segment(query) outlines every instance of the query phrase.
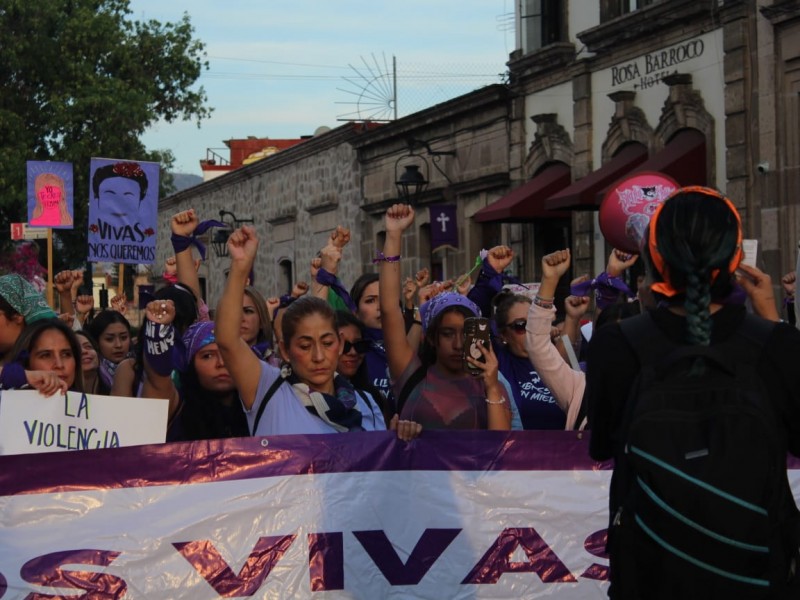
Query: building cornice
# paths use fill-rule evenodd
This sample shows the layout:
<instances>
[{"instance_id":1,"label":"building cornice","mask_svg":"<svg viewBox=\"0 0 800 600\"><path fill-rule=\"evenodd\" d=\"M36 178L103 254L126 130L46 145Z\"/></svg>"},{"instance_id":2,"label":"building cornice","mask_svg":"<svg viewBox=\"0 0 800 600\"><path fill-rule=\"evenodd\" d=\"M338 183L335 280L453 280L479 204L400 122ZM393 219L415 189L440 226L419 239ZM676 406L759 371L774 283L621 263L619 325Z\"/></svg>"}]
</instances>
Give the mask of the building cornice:
<instances>
[{"instance_id":1,"label":"building cornice","mask_svg":"<svg viewBox=\"0 0 800 600\"><path fill-rule=\"evenodd\" d=\"M697 24L699 17L710 20L717 11L717 0L672 0L665 2L657 2L645 7L620 16L577 34L578 39L584 44L590 52L601 54L617 50L619 46L652 36L666 29L687 23Z\"/></svg>"}]
</instances>

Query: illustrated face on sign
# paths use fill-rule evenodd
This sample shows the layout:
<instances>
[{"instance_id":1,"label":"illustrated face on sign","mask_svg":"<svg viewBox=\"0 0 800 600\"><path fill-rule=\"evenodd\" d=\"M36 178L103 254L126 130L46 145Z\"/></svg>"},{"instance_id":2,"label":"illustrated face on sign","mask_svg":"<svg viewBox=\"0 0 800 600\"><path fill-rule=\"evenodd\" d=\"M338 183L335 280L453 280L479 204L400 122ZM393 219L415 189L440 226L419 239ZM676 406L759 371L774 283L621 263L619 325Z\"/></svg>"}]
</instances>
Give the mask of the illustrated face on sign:
<instances>
[{"instance_id":1,"label":"illustrated face on sign","mask_svg":"<svg viewBox=\"0 0 800 600\"><path fill-rule=\"evenodd\" d=\"M138 217L139 206L146 194L148 186L147 176L137 162L119 162L114 164L101 167L94 172L92 184L95 199L105 215L121 221L135 221Z\"/></svg>"},{"instance_id":2,"label":"illustrated face on sign","mask_svg":"<svg viewBox=\"0 0 800 600\"><path fill-rule=\"evenodd\" d=\"M56 208L61 201L62 197L61 189L55 186L47 185L39 189L37 195L41 204L42 204L45 209L49 209Z\"/></svg>"},{"instance_id":3,"label":"illustrated face on sign","mask_svg":"<svg viewBox=\"0 0 800 600\"><path fill-rule=\"evenodd\" d=\"M35 206L30 224L37 226L59 226L72 224L72 218L68 210L65 182L61 177L53 173L42 173L36 177L34 185Z\"/></svg>"},{"instance_id":4,"label":"illustrated face on sign","mask_svg":"<svg viewBox=\"0 0 800 600\"><path fill-rule=\"evenodd\" d=\"M120 176L104 180L99 187L98 201L104 206L108 213L119 218L127 218L129 214L138 212L140 189L139 184L135 181Z\"/></svg>"}]
</instances>

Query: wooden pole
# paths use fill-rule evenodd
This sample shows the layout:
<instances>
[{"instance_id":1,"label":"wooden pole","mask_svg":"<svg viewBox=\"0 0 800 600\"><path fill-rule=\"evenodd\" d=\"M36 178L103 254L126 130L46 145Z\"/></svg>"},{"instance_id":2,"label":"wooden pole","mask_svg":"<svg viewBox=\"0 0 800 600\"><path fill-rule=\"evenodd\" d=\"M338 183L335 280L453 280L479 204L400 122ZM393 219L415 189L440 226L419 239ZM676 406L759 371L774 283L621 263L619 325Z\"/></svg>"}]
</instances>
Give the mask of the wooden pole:
<instances>
[{"instance_id":1,"label":"wooden pole","mask_svg":"<svg viewBox=\"0 0 800 600\"><path fill-rule=\"evenodd\" d=\"M47 228L47 268L48 272L46 289L47 301L50 306L54 308L53 269L53 245L52 228Z\"/></svg>"},{"instance_id":2,"label":"wooden pole","mask_svg":"<svg viewBox=\"0 0 800 600\"><path fill-rule=\"evenodd\" d=\"M118 287L117 294L121 296L124 291L124 277L125 263L120 263L118 271Z\"/></svg>"}]
</instances>

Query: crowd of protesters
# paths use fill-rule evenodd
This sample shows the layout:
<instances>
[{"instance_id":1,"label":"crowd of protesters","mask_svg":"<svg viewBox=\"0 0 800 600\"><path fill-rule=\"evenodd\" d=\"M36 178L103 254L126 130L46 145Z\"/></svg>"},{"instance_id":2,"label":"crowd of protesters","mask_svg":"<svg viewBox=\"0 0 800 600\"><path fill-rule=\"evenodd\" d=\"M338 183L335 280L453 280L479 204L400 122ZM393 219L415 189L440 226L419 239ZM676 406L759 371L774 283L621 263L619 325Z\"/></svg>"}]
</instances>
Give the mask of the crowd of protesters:
<instances>
[{"instance_id":1,"label":"crowd of protesters","mask_svg":"<svg viewBox=\"0 0 800 600\"><path fill-rule=\"evenodd\" d=\"M391 430L402 440L411 440L429 430L591 430L590 455L597 460L615 459L610 506L612 598L648 597L656 580L661 597L688 597L708 583L703 569L676 577L670 574L692 562L684 556L661 561L666 545L642 545L641 553L623 555L613 539L633 483L620 465L627 464L626 412L637 378L646 365L624 332L652 317L652 344L666 351L680 346L722 348L755 312L759 322L775 322L756 367L769 392L778 425L778 453L800 455L800 375L793 362L800 352L800 333L782 318L794 324L795 273L782 277L783 303L777 306L770 276L742 261L742 226L736 209L726 197L708 188L681 188L659 206L642 238L641 255L613 249L604 273L577 277L569 283L569 294L557 299L561 279L571 270L571 249L562 248L541 258L541 280L532 291L506 273L515 256L510 247L499 245L481 253L474 285L470 272L452 281L431 281L427 267L412 275L401 273L403 234L414 224L415 210L404 203L391 206L385 214L385 244L376 253L377 272L363 274L349 286L339 278L338 268L350 240L349 229L339 225L309 267L311 285L299 281L284 297L265 297L250 279L262 241L249 225L231 232L227 244L231 265L214 317L201 296L193 248L205 227L193 209L171 217L173 255L166 260L165 286L152 294L137 330L127 320L125 297L113 298L110 309L95 311L93 297L82 293L82 273L65 270L53 278L62 314L57 314L31 284L15 273L0 277L0 389L34 388L46 396L65 391L169 400L168 442L257 435L312 434ZM794 586L800 517L792 501L777 509L790 580ZM465 329L477 317L487 317L491 336L466 352Z\"/></svg>"},{"instance_id":2,"label":"crowd of protesters","mask_svg":"<svg viewBox=\"0 0 800 600\"><path fill-rule=\"evenodd\" d=\"M0 389L36 388L46 395L63 389L118 396L164 398L170 401L167 441L241 436L393 429L406 440L427 429L583 429L593 425L584 398L587 342L592 332L658 303L640 275L636 282L628 272L640 257L613 250L604 273L576 278L557 311L556 294L560 278L569 271L571 255L567 247L542 258L542 279L534 294L506 273L515 255L508 246L496 246L483 253L473 285L470 273L451 281L431 281L428 268L402 277L400 255L403 233L414 223L414 208L399 204L389 208L385 216L385 247L376 251L377 272L365 273L350 285L338 278L338 267L350 239L349 230L339 225L310 265L311 286L299 281L286 297L267 297L249 281L260 244L254 229L246 226L231 233L227 244L232 264L213 321L201 296L193 248L200 221L194 210L180 212L170 219L175 255L166 259L165 286L152 295L137 330L128 322L124 296L112 299L111 308L95 311L93 295L83 293L82 271L62 271L53 278L62 314L56 314L32 285L14 273L0 277ZM769 277L754 267L737 264L734 300L742 305L749 294L752 308L768 319L779 320ZM464 320L478 315L490 318L491 343L480 347L480 356L465 356L463 344ZM794 273L784 276L786 317L793 319ZM593 418L605 425L610 415L598 414Z\"/></svg>"}]
</instances>

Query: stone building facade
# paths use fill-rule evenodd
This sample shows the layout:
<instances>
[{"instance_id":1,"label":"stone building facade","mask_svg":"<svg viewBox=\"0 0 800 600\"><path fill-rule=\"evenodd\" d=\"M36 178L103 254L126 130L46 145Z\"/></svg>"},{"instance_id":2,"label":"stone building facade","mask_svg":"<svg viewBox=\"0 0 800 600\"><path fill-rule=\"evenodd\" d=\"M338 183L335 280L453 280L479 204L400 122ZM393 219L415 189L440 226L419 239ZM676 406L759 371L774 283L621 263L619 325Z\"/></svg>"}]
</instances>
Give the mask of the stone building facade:
<instances>
[{"instance_id":1,"label":"stone building facade","mask_svg":"<svg viewBox=\"0 0 800 600\"><path fill-rule=\"evenodd\" d=\"M351 227L353 248L361 246L361 175L353 142L370 128L363 125L348 124L269 157L163 199L159 206L157 256L166 257L172 254L169 221L173 214L191 208L196 210L201 220L220 219L219 210L231 211L239 220L252 219L260 242L258 258L254 268L254 284L267 296L278 296L287 293L296 281L309 281L310 262L338 224ZM199 272L208 304L213 307L221 295L229 262L229 258L217 256L209 243L216 229L204 236L208 246L207 258ZM356 278L362 263L359 252L347 252L341 263L341 272L345 279Z\"/></svg>"},{"instance_id":2,"label":"stone building facade","mask_svg":"<svg viewBox=\"0 0 800 600\"><path fill-rule=\"evenodd\" d=\"M593 3L544 1L517 3L517 48L509 60L511 94L517 106L511 110L511 181L527 183L544 167L559 162L570 169L572 184L554 196L529 198L547 209L571 210L571 236L576 272L599 273L609 250L599 229L597 214L602 193L611 183L602 173L619 176L656 167L682 183L714 186L728 195L741 211L748 237L760 239L758 265L775 279L794 267L798 239L798 134L798 2L781 0L605 0ZM640 158L620 169L622 150L635 154L638 145ZM534 232L535 218L525 228L527 238ZM688 156L687 145L700 154Z\"/></svg>"},{"instance_id":3,"label":"stone building facade","mask_svg":"<svg viewBox=\"0 0 800 600\"><path fill-rule=\"evenodd\" d=\"M793 0L607 0L588 4L579 0L523 0L516 3L517 44L509 59L509 84L490 86L384 125L348 124L253 164L165 199L160 206L159 256L169 255L168 217L176 211L194 206L204 218L215 218L221 208L254 220L263 244L255 270L256 285L268 295L285 293L292 282L308 279L308 264L337 223L350 227L353 237L342 264L341 276L347 285L363 272L374 270L371 260L381 246L385 208L399 200L395 182L403 165L417 161L430 183L418 201L416 225L404 241L402 271L409 276L422 266L431 266L437 278L453 278L469 270L480 250L503 242L516 250L511 272L526 281L537 281L542 254L570 245L576 273L600 273L610 250L599 228L598 211L604 192L619 178L643 169L667 173L681 185L702 184L724 191L742 211L747 237L760 239L758 265L777 281L783 273L794 269L800 230L800 3ZM456 206L459 248L431 252L429 206L441 203ZM213 305L222 289L227 261L212 254L200 273L208 282L207 298Z\"/></svg>"}]
</instances>

